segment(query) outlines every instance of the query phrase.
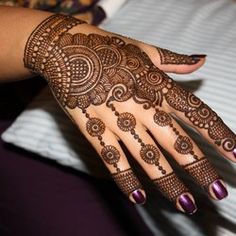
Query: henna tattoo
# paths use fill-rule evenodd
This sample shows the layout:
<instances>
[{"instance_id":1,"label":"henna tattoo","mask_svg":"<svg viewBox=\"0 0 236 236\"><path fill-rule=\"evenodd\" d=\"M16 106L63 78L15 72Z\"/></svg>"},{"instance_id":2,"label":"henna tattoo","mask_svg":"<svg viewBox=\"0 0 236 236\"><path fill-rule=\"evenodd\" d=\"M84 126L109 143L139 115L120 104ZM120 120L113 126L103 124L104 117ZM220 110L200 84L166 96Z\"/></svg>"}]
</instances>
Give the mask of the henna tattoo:
<instances>
[{"instance_id":1,"label":"henna tattoo","mask_svg":"<svg viewBox=\"0 0 236 236\"><path fill-rule=\"evenodd\" d=\"M196 161L192 163L185 165L183 165L183 168L195 179L197 183L203 187L203 188L208 189L208 186L215 181L215 180L220 178L219 176L212 165L211 164L207 159L208 158L203 158L201 159Z\"/></svg>"},{"instance_id":2,"label":"henna tattoo","mask_svg":"<svg viewBox=\"0 0 236 236\"><path fill-rule=\"evenodd\" d=\"M174 145L174 147L176 150L178 152L182 154L188 154L192 151L193 147L193 145L189 137L180 135L177 139Z\"/></svg>"},{"instance_id":3,"label":"henna tattoo","mask_svg":"<svg viewBox=\"0 0 236 236\"><path fill-rule=\"evenodd\" d=\"M205 104L198 98L194 95L187 91L175 85L165 94L165 98L168 104L175 109L184 113L185 115L193 125L199 128L206 129L208 132L209 137L213 140L215 144L222 147L225 151L233 151L236 147L236 137L234 133L226 126L222 120L210 107Z\"/></svg>"},{"instance_id":4,"label":"henna tattoo","mask_svg":"<svg viewBox=\"0 0 236 236\"><path fill-rule=\"evenodd\" d=\"M169 114L163 111L159 110L156 109L156 113L155 113L153 118L155 123L159 125L160 126L167 126L171 124L171 118Z\"/></svg>"},{"instance_id":5,"label":"henna tattoo","mask_svg":"<svg viewBox=\"0 0 236 236\"><path fill-rule=\"evenodd\" d=\"M177 137L177 138L174 144L174 147L176 151L182 154L191 154L195 160L198 160L199 158L195 153L193 150L193 145L190 138L186 136L181 135L179 131L174 126L172 122L172 118L169 114L164 111L160 110L156 108L156 111L153 117L155 123L162 127L167 126L169 126Z\"/></svg>"},{"instance_id":6,"label":"henna tattoo","mask_svg":"<svg viewBox=\"0 0 236 236\"><path fill-rule=\"evenodd\" d=\"M119 161L120 157L120 153L119 152L114 146L110 145L103 147L102 152L101 150L101 155L105 162L109 164L115 164Z\"/></svg>"},{"instance_id":7,"label":"henna tattoo","mask_svg":"<svg viewBox=\"0 0 236 236\"><path fill-rule=\"evenodd\" d=\"M100 136L104 133L105 129L105 125L100 119L96 118L91 118L87 121L86 125L86 129L89 134L94 137L95 136Z\"/></svg>"},{"instance_id":8,"label":"henna tattoo","mask_svg":"<svg viewBox=\"0 0 236 236\"><path fill-rule=\"evenodd\" d=\"M140 153L141 158L147 163L150 164L156 164L154 163L158 162L159 158L160 158L160 154L157 148L153 145L148 144L146 145L145 145L141 148Z\"/></svg>"},{"instance_id":9,"label":"henna tattoo","mask_svg":"<svg viewBox=\"0 0 236 236\"><path fill-rule=\"evenodd\" d=\"M200 60L200 58L196 56L195 57L182 54L175 53L166 49L164 49L156 47L157 50L160 56L161 64L167 64L186 65L192 65L198 63Z\"/></svg>"},{"instance_id":10,"label":"henna tattoo","mask_svg":"<svg viewBox=\"0 0 236 236\"><path fill-rule=\"evenodd\" d=\"M189 191L180 180L176 175L174 172L172 172L168 174L159 178L153 180L154 182L162 193L163 195L167 197L170 201L175 202L180 195Z\"/></svg>"},{"instance_id":11,"label":"henna tattoo","mask_svg":"<svg viewBox=\"0 0 236 236\"><path fill-rule=\"evenodd\" d=\"M138 189L142 189L142 186L137 178L131 169L126 169L128 170L121 171L118 173L111 174L114 180L119 187L122 191L123 192L128 196L134 191Z\"/></svg>"},{"instance_id":12,"label":"henna tattoo","mask_svg":"<svg viewBox=\"0 0 236 236\"><path fill-rule=\"evenodd\" d=\"M119 114L117 121L117 124L119 128L123 131L127 132L133 130L135 128L136 124L136 120L135 117L130 113L127 112Z\"/></svg>"},{"instance_id":13,"label":"henna tattoo","mask_svg":"<svg viewBox=\"0 0 236 236\"><path fill-rule=\"evenodd\" d=\"M137 104L142 104L145 109L152 107L161 107L164 100L173 108L184 113L187 118L196 126L202 129L207 129L209 136L217 145L222 147L225 151L232 151L236 146L236 139L234 134L226 127L221 119L207 106L195 96L177 86L171 78L153 64L145 52L135 45L127 43L119 37L115 37L104 36L97 34L81 34L83 33L72 34L67 31L79 24L85 23L72 17L56 14L43 21L31 34L26 44L24 58L24 65L32 71L44 76L57 99L63 107L73 109L77 107L86 113L86 109L91 105L100 105L106 102L111 98L118 102L122 102L132 98ZM117 124L123 131L130 132L142 147L149 144L144 144L142 140L136 132L134 128L135 124L133 119L124 121L121 115ZM166 50L161 50L160 52L163 63L183 63L190 64L194 61L189 61L191 57L179 56L177 57ZM101 124L92 126L91 121L87 123L87 132L92 136L98 138L102 147L106 146L102 139L104 128ZM157 116L154 119L156 123L164 126L168 124L178 136L179 134L167 117ZM114 110L114 114L119 118L119 113ZM130 125L126 124L131 121ZM99 131L95 131L98 127Z\"/></svg>"}]
</instances>

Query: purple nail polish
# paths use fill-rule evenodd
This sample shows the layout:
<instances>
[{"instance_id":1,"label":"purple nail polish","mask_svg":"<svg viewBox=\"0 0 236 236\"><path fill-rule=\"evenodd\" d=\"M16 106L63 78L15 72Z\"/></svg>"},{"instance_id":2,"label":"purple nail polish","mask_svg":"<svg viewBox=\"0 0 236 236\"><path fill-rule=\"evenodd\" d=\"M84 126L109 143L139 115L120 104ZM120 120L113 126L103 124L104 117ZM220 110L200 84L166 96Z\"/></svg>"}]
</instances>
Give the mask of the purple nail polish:
<instances>
[{"instance_id":1,"label":"purple nail polish","mask_svg":"<svg viewBox=\"0 0 236 236\"><path fill-rule=\"evenodd\" d=\"M236 148L234 148L233 153L233 154L236 159Z\"/></svg>"},{"instance_id":2,"label":"purple nail polish","mask_svg":"<svg viewBox=\"0 0 236 236\"><path fill-rule=\"evenodd\" d=\"M228 193L227 190L221 182L220 180L215 180L217 181L214 181L211 185L212 190L217 198L218 199L220 200L226 197L227 195L228 197Z\"/></svg>"},{"instance_id":3,"label":"purple nail polish","mask_svg":"<svg viewBox=\"0 0 236 236\"><path fill-rule=\"evenodd\" d=\"M187 194L182 194L178 199L179 203L182 207L186 213L191 214L195 213L197 209L194 203L191 199Z\"/></svg>"},{"instance_id":4,"label":"purple nail polish","mask_svg":"<svg viewBox=\"0 0 236 236\"><path fill-rule=\"evenodd\" d=\"M190 55L190 57L197 58L204 58L208 55L202 54L192 54L194 55Z\"/></svg>"},{"instance_id":5,"label":"purple nail polish","mask_svg":"<svg viewBox=\"0 0 236 236\"><path fill-rule=\"evenodd\" d=\"M144 204L146 200L144 196L140 190L135 190L134 192L133 190L132 196L136 203L139 204Z\"/></svg>"}]
</instances>

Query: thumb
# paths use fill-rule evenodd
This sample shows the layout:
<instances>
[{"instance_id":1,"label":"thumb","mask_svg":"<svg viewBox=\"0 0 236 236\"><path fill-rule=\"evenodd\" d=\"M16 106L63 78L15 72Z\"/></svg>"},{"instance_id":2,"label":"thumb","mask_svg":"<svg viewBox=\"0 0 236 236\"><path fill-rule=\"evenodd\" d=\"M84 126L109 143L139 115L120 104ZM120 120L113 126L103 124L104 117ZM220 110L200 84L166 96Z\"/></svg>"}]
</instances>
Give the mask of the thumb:
<instances>
[{"instance_id":1,"label":"thumb","mask_svg":"<svg viewBox=\"0 0 236 236\"><path fill-rule=\"evenodd\" d=\"M201 54L187 55L176 53L169 50L149 45L143 43L139 43L139 47L143 50L145 51L152 61L157 67L165 72L173 73L182 74L190 73L200 68L204 63L206 59L206 55Z\"/></svg>"}]
</instances>

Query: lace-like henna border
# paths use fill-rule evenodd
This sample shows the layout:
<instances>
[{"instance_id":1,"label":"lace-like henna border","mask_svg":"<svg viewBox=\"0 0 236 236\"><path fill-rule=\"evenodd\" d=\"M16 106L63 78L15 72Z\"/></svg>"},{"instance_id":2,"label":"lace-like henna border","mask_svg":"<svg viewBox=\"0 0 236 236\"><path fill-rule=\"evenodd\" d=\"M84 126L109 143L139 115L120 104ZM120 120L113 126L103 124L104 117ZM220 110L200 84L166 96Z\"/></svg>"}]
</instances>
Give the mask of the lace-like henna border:
<instances>
[{"instance_id":1,"label":"lace-like henna border","mask_svg":"<svg viewBox=\"0 0 236 236\"><path fill-rule=\"evenodd\" d=\"M201 159L196 161L192 163L185 165L181 166L195 179L195 181L205 189L208 190L209 185L215 181L216 180L221 178L215 170L211 163L209 162L207 158L203 158Z\"/></svg>"},{"instance_id":2,"label":"lace-like henna border","mask_svg":"<svg viewBox=\"0 0 236 236\"><path fill-rule=\"evenodd\" d=\"M134 191L138 189L142 189L143 188L139 181L131 169L130 167L129 169L112 174L112 177L116 183L122 191L123 192L128 196Z\"/></svg>"},{"instance_id":3,"label":"lace-like henna border","mask_svg":"<svg viewBox=\"0 0 236 236\"><path fill-rule=\"evenodd\" d=\"M168 174L159 178L153 180L153 181L157 186L158 188L162 193L165 196L170 200L173 202L176 202L177 197L184 193L189 192L189 191L176 175L174 172L172 172Z\"/></svg>"},{"instance_id":4,"label":"lace-like henna border","mask_svg":"<svg viewBox=\"0 0 236 236\"><path fill-rule=\"evenodd\" d=\"M62 35L72 28L79 24L83 24L87 22L77 19L73 17L60 14L53 14L40 23L31 34L28 39L26 43L24 54L24 58L23 59L25 67L29 69L35 73L35 71L42 75L42 68L37 67L37 65L41 65L41 61L45 57L49 56L49 53L55 44L55 43L59 38Z\"/></svg>"}]
</instances>

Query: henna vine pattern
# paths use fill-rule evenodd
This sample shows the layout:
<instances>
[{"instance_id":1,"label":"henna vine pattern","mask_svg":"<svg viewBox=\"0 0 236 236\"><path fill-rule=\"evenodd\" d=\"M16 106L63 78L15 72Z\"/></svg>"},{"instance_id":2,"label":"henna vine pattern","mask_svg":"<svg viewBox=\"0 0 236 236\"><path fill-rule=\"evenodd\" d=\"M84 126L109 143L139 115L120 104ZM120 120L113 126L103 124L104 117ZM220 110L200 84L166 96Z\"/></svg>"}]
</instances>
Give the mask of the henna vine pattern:
<instances>
[{"instance_id":1,"label":"henna vine pattern","mask_svg":"<svg viewBox=\"0 0 236 236\"><path fill-rule=\"evenodd\" d=\"M185 65L192 65L197 63L201 60L200 59L199 57L190 56L182 54L175 53L166 49L156 47L157 50L160 56L161 64L168 64Z\"/></svg>"},{"instance_id":2,"label":"henna vine pattern","mask_svg":"<svg viewBox=\"0 0 236 236\"><path fill-rule=\"evenodd\" d=\"M176 202L177 199L180 195L189 191L180 180L176 175L174 172L172 172L168 174L159 178L153 180L155 184L156 184L158 188L167 198L173 202Z\"/></svg>"}]
</instances>

